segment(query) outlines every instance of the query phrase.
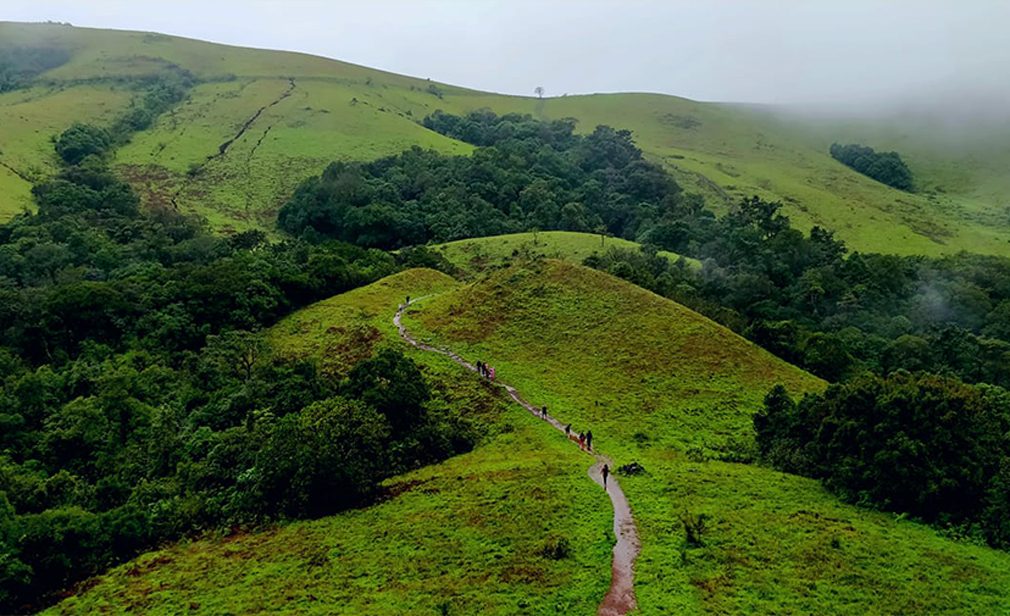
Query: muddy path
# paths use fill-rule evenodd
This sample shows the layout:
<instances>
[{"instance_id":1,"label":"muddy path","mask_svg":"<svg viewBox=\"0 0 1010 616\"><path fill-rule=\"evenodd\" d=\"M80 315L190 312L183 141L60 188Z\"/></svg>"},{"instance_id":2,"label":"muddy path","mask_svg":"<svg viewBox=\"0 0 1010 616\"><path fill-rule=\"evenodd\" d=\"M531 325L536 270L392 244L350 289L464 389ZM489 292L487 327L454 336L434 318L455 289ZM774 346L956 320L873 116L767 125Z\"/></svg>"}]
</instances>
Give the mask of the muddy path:
<instances>
[{"instance_id":1,"label":"muddy path","mask_svg":"<svg viewBox=\"0 0 1010 616\"><path fill-rule=\"evenodd\" d=\"M602 468L604 464L614 469L613 461L596 451L587 453L595 458L595 462L588 470L589 477L604 489L610 498L614 512L613 528L616 540L613 550L611 585L597 612L597 616L622 616L636 609L637 604L634 591L634 562L641 548L636 527L629 504L615 476L611 473L605 487L602 476ZM415 299L406 304L400 305L392 321L402 338L408 343L421 350L442 354L471 371L477 372L477 366L450 350L432 346L415 339L402 324L402 314L406 307L419 300ZM541 409L522 397L516 388L496 380L493 384L503 388L514 401L537 418L541 418ZM548 416L545 421L565 436L565 424L553 416ZM575 435L569 435L568 440L578 447Z\"/></svg>"}]
</instances>

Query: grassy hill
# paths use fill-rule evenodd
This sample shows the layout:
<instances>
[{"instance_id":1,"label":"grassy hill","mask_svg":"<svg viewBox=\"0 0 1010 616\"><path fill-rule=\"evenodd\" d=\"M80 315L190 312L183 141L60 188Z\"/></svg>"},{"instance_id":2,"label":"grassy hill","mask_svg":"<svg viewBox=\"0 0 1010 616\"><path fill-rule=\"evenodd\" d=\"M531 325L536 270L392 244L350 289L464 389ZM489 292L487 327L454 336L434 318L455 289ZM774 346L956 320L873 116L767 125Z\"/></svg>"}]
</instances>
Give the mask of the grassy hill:
<instances>
[{"instance_id":1,"label":"grassy hill","mask_svg":"<svg viewBox=\"0 0 1010 616\"><path fill-rule=\"evenodd\" d=\"M594 254L602 254L611 249L639 250L641 245L632 241L586 233L559 231L520 233L461 240L434 246L447 260L467 273L479 272L491 267L501 266L515 257L530 259L537 256L565 260L579 265L588 257ZM657 253L673 262L681 259L680 255L667 251ZM685 257L685 264L691 267L700 267L700 261Z\"/></svg>"},{"instance_id":2,"label":"grassy hill","mask_svg":"<svg viewBox=\"0 0 1010 616\"><path fill-rule=\"evenodd\" d=\"M485 442L473 452L386 482L387 499L375 506L315 521L294 523L266 532L203 539L151 552L85 585L88 589L49 610L52 614L88 614L97 612L196 613L438 614L591 613L609 585L611 520L608 501L602 492L586 489L588 459L546 430L527 414L516 411L475 378L461 379L457 366L441 356L418 352L412 353L434 386L487 431ZM271 346L280 354L318 359L325 370L339 374L382 344L401 344L390 319L404 296L443 292L458 285L451 278L431 270L410 270L307 307L267 331ZM570 544L571 556L555 561L544 553L563 538Z\"/></svg>"},{"instance_id":3,"label":"grassy hill","mask_svg":"<svg viewBox=\"0 0 1010 616\"><path fill-rule=\"evenodd\" d=\"M994 613L1010 609L1008 554L946 540L930 528L840 503L813 481L734 461L750 457L750 418L770 384L783 381L794 392L820 388L822 383L700 316L666 300L601 273L555 261L528 268L512 268L428 300L409 313L408 327L432 340L495 365L500 376L580 430L591 428L599 448L615 455L618 465L639 460L648 473L621 480L638 519L643 548L637 567L636 586L642 613ZM707 516L702 546L686 544L680 520L683 514Z\"/></svg>"},{"instance_id":4,"label":"grassy hill","mask_svg":"<svg viewBox=\"0 0 1010 616\"><path fill-rule=\"evenodd\" d=\"M403 296L426 297L404 318L411 332L496 366L499 376L579 430L592 428L597 445L622 464L637 459L647 474L621 478L637 519L643 547L637 566L636 588L642 613L838 613L843 614L1000 613L1010 608L1010 555L946 539L929 527L840 503L814 481L739 462L751 454L750 415L772 383L785 382L794 392L820 389L823 383L691 311L600 272L556 261L538 260L491 273L466 286L431 270L411 270L309 307L280 322L268 335L281 353L315 357L337 373L355 360L348 349L398 343L389 319ZM211 538L155 551L110 572L51 610L51 614L134 610L160 612L450 613L593 613L609 578L610 512L603 494L592 489L584 473L589 459L564 444L550 428L511 405L444 357L406 348L434 382L458 400L460 409L489 428L485 442L470 454L388 481L390 499L371 508L224 540ZM686 543L681 519L684 514L707 516L700 546ZM564 536L574 549L569 558L551 560L542 551Z\"/></svg>"},{"instance_id":5,"label":"grassy hill","mask_svg":"<svg viewBox=\"0 0 1010 616\"><path fill-rule=\"evenodd\" d=\"M1004 127L951 148L948 135L934 135L928 123L888 122L886 131L873 121L803 120L747 106L703 103L666 95L620 94L557 97L544 100L482 93L302 54L239 48L156 34L85 29L57 25L0 23L0 41L11 46L54 46L71 51L70 61L37 77L29 116L19 104L29 91L0 96L0 126L25 122L29 138L0 144L0 218L10 216L24 206L29 184L24 178L53 167L46 140L73 119L102 121L129 105L127 80L180 66L201 80L186 100L117 152L117 169L143 192L148 205L176 206L205 215L219 230L271 227L276 210L297 183L335 159L369 159L418 145L452 153L467 153L470 147L424 129L416 122L436 108L458 113L484 107L500 112L524 112L547 118L576 117L581 131L603 123L631 129L645 154L668 167L688 189L703 192L717 210L750 193L784 200L787 212L802 227L818 224L835 230L852 246L863 251L934 254L965 250L1010 255L1010 221L1006 214L1006 164L1010 159ZM864 178L828 157L827 148L832 141L860 141L878 148L899 147L924 190L918 194L903 193Z\"/></svg>"}]
</instances>

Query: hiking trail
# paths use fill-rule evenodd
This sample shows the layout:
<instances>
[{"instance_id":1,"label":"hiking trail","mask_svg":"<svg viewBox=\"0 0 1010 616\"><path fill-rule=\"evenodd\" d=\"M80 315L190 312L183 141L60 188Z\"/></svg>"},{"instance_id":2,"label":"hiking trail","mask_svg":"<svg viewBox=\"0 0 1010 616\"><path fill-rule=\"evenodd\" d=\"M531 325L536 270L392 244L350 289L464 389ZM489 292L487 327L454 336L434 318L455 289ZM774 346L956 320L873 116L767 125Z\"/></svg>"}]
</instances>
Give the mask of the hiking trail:
<instances>
[{"instance_id":1,"label":"hiking trail","mask_svg":"<svg viewBox=\"0 0 1010 616\"><path fill-rule=\"evenodd\" d=\"M601 469L606 463L611 470L606 489L614 510L613 528L616 539L613 552L611 585L597 611L597 616L622 616L636 609L637 604L634 591L634 562L641 548L634 520L629 505L613 471L615 467L612 460L594 451L589 453L595 457L595 462L588 470L589 477L603 488ZM477 372L477 367L450 350L432 346L415 339L406 329L401 320L404 309L420 300L415 299L398 307L393 322L402 338L415 348L444 355L471 371ZM492 384L503 388L513 400L540 420L541 409L526 401L515 388L499 381L493 381ZM553 416L549 416L545 421L564 435L565 424ZM575 435L569 435L568 440L577 443Z\"/></svg>"}]
</instances>

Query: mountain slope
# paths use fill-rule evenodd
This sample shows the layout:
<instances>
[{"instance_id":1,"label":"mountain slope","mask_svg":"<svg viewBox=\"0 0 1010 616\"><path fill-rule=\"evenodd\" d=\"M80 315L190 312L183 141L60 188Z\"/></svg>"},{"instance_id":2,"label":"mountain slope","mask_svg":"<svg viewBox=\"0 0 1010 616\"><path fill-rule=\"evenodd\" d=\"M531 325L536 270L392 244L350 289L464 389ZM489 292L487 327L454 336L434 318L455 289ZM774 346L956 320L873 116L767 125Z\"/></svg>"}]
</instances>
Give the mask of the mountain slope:
<instances>
[{"instance_id":1,"label":"mountain slope","mask_svg":"<svg viewBox=\"0 0 1010 616\"><path fill-rule=\"evenodd\" d=\"M502 269L466 287L430 270L410 270L302 310L272 328L269 338L278 351L320 359L337 373L355 359L341 351L358 343L360 331L376 331L367 344L400 344L440 389L453 392L461 412L487 425L488 437L474 452L388 481L391 499L370 508L223 540L210 538L149 553L85 585L86 590L50 610L55 614L125 611L219 613L225 606L242 612L375 613L593 613L609 579L610 511L604 495L588 486L585 458L555 435L553 429L496 396L475 377L441 356L412 350L396 339L390 318L405 295L428 296L407 312L410 332L496 366L498 375L579 431L591 427L598 445L622 463L639 460L647 472L620 478L638 522L644 548L636 566L636 589L642 613L999 613L1010 608L1010 554L948 540L929 527L841 503L811 480L732 461L748 458L750 415L771 383L786 382L794 392L822 388L822 383L695 313L605 274L552 260ZM686 541L682 519L706 515L700 544ZM572 554L557 561L542 555L563 536Z\"/></svg>"},{"instance_id":2,"label":"mountain slope","mask_svg":"<svg viewBox=\"0 0 1010 616\"><path fill-rule=\"evenodd\" d=\"M794 393L819 389L823 383L691 311L603 273L554 261L495 272L477 283L436 296L408 313L407 327L416 335L426 331L430 341L495 366L501 379L543 404L577 431L591 429L600 449L614 455L616 464L640 461L647 473L622 478L622 484L637 518L643 547L636 569L636 586L642 613L947 613L996 612L1010 608L1010 594L1000 587L1008 581L1009 554L947 540L928 527L841 503L814 481L735 461L751 459L753 443L751 418L771 384L782 382ZM699 544L685 540L683 520L706 516Z\"/></svg>"},{"instance_id":3,"label":"mountain slope","mask_svg":"<svg viewBox=\"0 0 1010 616\"><path fill-rule=\"evenodd\" d=\"M46 86L33 104L37 107L61 106L60 98L82 94L83 82L123 87L124 79L159 73L171 66L188 70L201 80L186 100L118 151L117 165L153 205L172 205L203 214L219 229L272 228L274 213L297 183L335 159L369 159L418 145L452 153L467 153L471 147L423 129L416 122L438 108L457 113L485 107L500 112L521 112L549 118L576 117L583 132L601 123L632 129L639 145L649 157L667 166L688 189L703 192L717 210L751 193L784 200L786 210L802 228L817 224L833 229L853 247L864 251L933 254L967 250L1010 255L1010 222L1004 209L1008 187L1003 170L1010 158L1005 124L988 131L961 131L962 147L951 148L949 135L934 135L928 123L889 122L885 131L873 121L804 120L745 106L705 103L655 94L613 94L539 99L482 93L302 54L239 48L156 34L83 29L57 25L0 23L0 45L55 46L71 51L70 60L35 79ZM859 175L830 158L826 147L833 141L855 140L877 147L909 147L906 156L923 190L919 195L899 192ZM0 217L13 215L25 202L28 184L0 170L6 190L0 198ZM76 108L84 121L126 106L123 100L90 102L86 97ZM0 163L23 158L20 145L8 146L0 141ZM8 126L19 114L0 97L0 126ZM53 122L36 124L42 143L62 126Z\"/></svg>"}]
</instances>

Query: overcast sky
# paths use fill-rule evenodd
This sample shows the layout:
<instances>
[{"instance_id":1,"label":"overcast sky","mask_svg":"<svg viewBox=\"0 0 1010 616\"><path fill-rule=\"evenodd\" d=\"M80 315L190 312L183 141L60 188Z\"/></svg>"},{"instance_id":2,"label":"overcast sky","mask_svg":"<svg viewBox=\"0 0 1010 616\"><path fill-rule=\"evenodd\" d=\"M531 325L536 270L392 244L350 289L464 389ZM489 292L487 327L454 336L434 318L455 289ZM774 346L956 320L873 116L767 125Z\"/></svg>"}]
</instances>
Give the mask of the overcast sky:
<instances>
[{"instance_id":1,"label":"overcast sky","mask_svg":"<svg viewBox=\"0 0 1010 616\"><path fill-rule=\"evenodd\" d=\"M308 52L396 72L485 90L528 95L540 84L549 94L630 91L662 92L702 100L774 103L871 102L939 91L1010 91L1010 0L581 0L357 0L163 0L159 2L108 0L2 0L0 19L18 21L66 21L82 26L155 31L239 45Z\"/></svg>"}]
</instances>

